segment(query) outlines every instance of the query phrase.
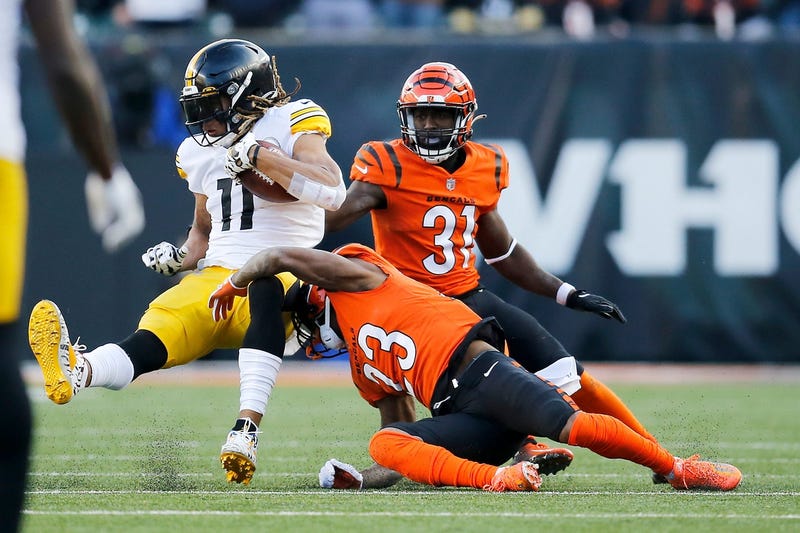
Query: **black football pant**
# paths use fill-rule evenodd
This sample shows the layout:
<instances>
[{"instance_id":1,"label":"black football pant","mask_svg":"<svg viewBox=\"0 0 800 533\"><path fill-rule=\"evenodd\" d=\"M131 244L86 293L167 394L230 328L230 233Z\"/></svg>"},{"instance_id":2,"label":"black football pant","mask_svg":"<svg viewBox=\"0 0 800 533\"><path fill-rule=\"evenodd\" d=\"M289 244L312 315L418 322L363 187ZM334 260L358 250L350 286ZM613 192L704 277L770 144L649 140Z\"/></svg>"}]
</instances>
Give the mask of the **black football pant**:
<instances>
[{"instance_id":1,"label":"black football pant","mask_svg":"<svg viewBox=\"0 0 800 533\"><path fill-rule=\"evenodd\" d=\"M477 314L483 318L494 316L502 327L508 344L509 354L525 368L531 372L536 372L548 366L558 360L571 355L567 351L558 340L554 337L531 315L519 308L506 302L487 289L481 287L457 297L467 305ZM584 369L580 363L576 362L579 376L583 374Z\"/></svg>"},{"instance_id":2,"label":"black football pant","mask_svg":"<svg viewBox=\"0 0 800 533\"><path fill-rule=\"evenodd\" d=\"M562 391L519 366L514 360L499 352L489 351L478 356L456 380L457 386L452 383L439 397L432 400L432 405L439 404L432 417L412 423L394 423L388 425L418 437L427 443L443 447L459 457L488 464L501 465L512 457L527 435L545 436L557 442L562 429L578 408Z\"/></svg>"}]
</instances>

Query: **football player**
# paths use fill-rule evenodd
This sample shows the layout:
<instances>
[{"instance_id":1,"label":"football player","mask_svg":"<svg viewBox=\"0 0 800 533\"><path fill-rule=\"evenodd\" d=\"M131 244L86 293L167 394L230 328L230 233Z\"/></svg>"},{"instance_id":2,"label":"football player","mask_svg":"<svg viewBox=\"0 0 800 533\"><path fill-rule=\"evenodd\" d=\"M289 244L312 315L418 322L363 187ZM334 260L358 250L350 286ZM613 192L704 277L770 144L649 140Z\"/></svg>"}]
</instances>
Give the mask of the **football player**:
<instances>
[{"instance_id":1,"label":"football player","mask_svg":"<svg viewBox=\"0 0 800 533\"><path fill-rule=\"evenodd\" d=\"M699 460L699 456L676 458L654 440L646 438L612 416L583 412L563 389L531 373L501 351L504 333L493 317L481 318L464 304L406 276L370 248L353 243L331 252L296 248L272 248L254 256L209 298L217 306L228 306L242 288L264 276L287 270L308 283L298 292L308 305L297 311L297 319L313 337L324 349L349 351L352 379L363 399L379 410L382 428L372 436L368 451L377 464L417 482L498 491L538 490L542 480L536 464L526 459L502 468L526 436L532 434L590 449L603 457L625 459L651 469L677 490L733 490L741 482L741 472L732 465ZM335 467L346 470L350 466L331 460L320 472L321 485L331 487L336 480ZM414 398L431 411L432 416L415 422ZM360 474L350 467L354 488L361 488Z\"/></svg>"},{"instance_id":2,"label":"football player","mask_svg":"<svg viewBox=\"0 0 800 533\"><path fill-rule=\"evenodd\" d=\"M482 317L495 316L505 332L508 352L527 369L549 379L568 392L584 411L613 415L645 438L654 439L613 391L592 376L533 316L499 298L481 283L476 264L476 244L488 264L524 290L556 300L560 304L624 323L624 315L616 305L605 298L577 289L541 268L528 251L511 236L497 208L501 192L509 185L508 158L500 147L471 141L474 123L486 115L477 115L477 98L469 79L451 63L427 63L412 73L404 83L397 104L401 138L387 142L369 141L359 149L352 164L346 201L338 211L327 215L326 230L337 231L370 212L376 250L405 274L448 295L460 299ZM521 451L521 457L565 457L530 438Z\"/></svg>"},{"instance_id":3,"label":"football player","mask_svg":"<svg viewBox=\"0 0 800 533\"><path fill-rule=\"evenodd\" d=\"M100 234L104 249L110 252L116 251L138 235L145 224L140 192L119 159L105 88L94 60L73 28L74 3L54 0L13 0L0 3L0 90L4 103L0 110L3 126L0 130L0 208L4 217L0 232L0 346L4 347L0 355L6 369L0 373L0 391L3 409L0 425L8 429L0 449L0 531L15 531L19 528L21 508L23 504L31 429L30 411L16 355L7 350L11 346L20 310L24 275L28 196L24 166L25 136L20 109L19 77L17 64L18 40L24 8L56 106L67 127L73 143L91 170L85 182L91 227Z\"/></svg>"},{"instance_id":4,"label":"football player","mask_svg":"<svg viewBox=\"0 0 800 533\"><path fill-rule=\"evenodd\" d=\"M71 344L63 317L55 303L44 300L35 307L30 320L30 345L42 368L47 396L56 403L65 403L87 386L121 389L143 373L191 362L218 348L239 348L240 406L238 417L221 450L220 459L229 482L249 483L255 470L259 427L281 365L287 335L292 331L289 315L282 312L285 295L297 280L289 273L277 273L250 286L249 293L216 310L213 318L208 311L208 294L259 250L278 245L313 247L323 238L325 209L338 209L345 193L340 169L327 152L326 143L331 134L330 120L322 108L309 99L290 100L297 90L288 94L281 84L274 59L254 42L227 38L202 47L189 61L180 100L190 135L179 146L176 159L178 171L195 198L194 219L185 242L179 246L165 241L149 249L142 257L146 266L166 276L189 272L179 283L154 299L142 317L135 332L121 342L106 344L86 353ZM271 202L255 196L237 181L237 173L255 169L284 187L297 201ZM267 139L283 151L259 150L257 141Z\"/></svg>"}]
</instances>

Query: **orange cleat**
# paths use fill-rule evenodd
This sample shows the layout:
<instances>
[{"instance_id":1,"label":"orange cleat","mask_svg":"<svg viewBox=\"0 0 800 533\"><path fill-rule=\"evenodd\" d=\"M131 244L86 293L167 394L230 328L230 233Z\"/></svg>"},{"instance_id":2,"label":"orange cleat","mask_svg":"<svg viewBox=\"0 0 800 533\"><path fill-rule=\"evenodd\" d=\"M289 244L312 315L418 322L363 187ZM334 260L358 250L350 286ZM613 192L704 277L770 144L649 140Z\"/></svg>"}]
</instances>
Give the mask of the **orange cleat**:
<instances>
[{"instance_id":1,"label":"orange cleat","mask_svg":"<svg viewBox=\"0 0 800 533\"><path fill-rule=\"evenodd\" d=\"M699 460L699 455L694 455L685 459L676 458L672 473L667 476L667 480L674 489L681 490L693 490L726 491L733 490L740 484L742 477L741 471L733 465Z\"/></svg>"},{"instance_id":2,"label":"orange cleat","mask_svg":"<svg viewBox=\"0 0 800 533\"><path fill-rule=\"evenodd\" d=\"M537 468L537 465L531 462L523 461L510 466L498 468L492 480L491 484L484 487L484 490L492 492L517 491L538 491L542 481Z\"/></svg>"},{"instance_id":3,"label":"orange cleat","mask_svg":"<svg viewBox=\"0 0 800 533\"><path fill-rule=\"evenodd\" d=\"M549 475L554 474L568 467L571 463L574 457L573 453L569 450L565 448L554 448L544 444L536 442L532 437L528 437L522 446L512 459L512 465L525 461L537 464L539 475Z\"/></svg>"}]
</instances>

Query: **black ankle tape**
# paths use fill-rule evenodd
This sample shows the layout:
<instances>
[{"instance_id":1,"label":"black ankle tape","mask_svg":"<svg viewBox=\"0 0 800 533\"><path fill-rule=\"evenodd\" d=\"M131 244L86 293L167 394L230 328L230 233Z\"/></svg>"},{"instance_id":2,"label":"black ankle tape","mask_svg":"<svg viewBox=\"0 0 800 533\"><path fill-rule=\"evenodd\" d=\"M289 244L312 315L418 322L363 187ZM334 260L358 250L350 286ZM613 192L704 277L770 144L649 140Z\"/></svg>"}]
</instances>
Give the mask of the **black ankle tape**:
<instances>
[{"instance_id":1,"label":"black ankle tape","mask_svg":"<svg viewBox=\"0 0 800 533\"><path fill-rule=\"evenodd\" d=\"M248 421L250 425L249 432L257 432L258 428L256 424L251 420L244 418L237 419L231 431L243 431L246 423L247 425Z\"/></svg>"}]
</instances>

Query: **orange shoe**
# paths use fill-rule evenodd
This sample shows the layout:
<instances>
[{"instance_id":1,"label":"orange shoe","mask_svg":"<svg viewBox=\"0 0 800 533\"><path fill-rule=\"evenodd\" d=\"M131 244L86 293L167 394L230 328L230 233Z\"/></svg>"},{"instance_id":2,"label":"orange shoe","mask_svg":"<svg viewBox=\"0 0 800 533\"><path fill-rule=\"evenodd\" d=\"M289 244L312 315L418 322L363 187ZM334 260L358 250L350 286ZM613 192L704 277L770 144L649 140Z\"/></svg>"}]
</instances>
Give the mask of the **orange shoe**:
<instances>
[{"instance_id":1,"label":"orange shoe","mask_svg":"<svg viewBox=\"0 0 800 533\"><path fill-rule=\"evenodd\" d=\"M676 458L672 473L666 477L672 487L678 490L710 490L727 491L735 489L740 483L742 478L741 472L734 465L699 460L699 455L694 455L685 459Z\"/></svg>"},{"instance_id":2,"label":"orange shoe","mask_svg":"<svg viewBox=\"0 0 800 533\"><path fill-rule=\"evenodd\" d=\"M542 481L537 469L537 465L531 462L523 461L510 466L498 468L492 480L491 484L484 487L484 490L492 492L517 491L538 491Z\"/></svg>"},{"instance_id":3,"label":"orange shoe","mask_svg":"<svg viewBox=\"0 0 800 533\"><path fill-rule=\"evenodd\" d=\"M516 464L524 461L532 462L538 466L538 471L540 475L549 475L554 474L568 467L571 463L574 457L573 453L569 450L565 448L554 448L544 444L536 442L532 437L528 437L525 442L514 456L512 460L512 464Z\"/></svg>"}]
</instances>

